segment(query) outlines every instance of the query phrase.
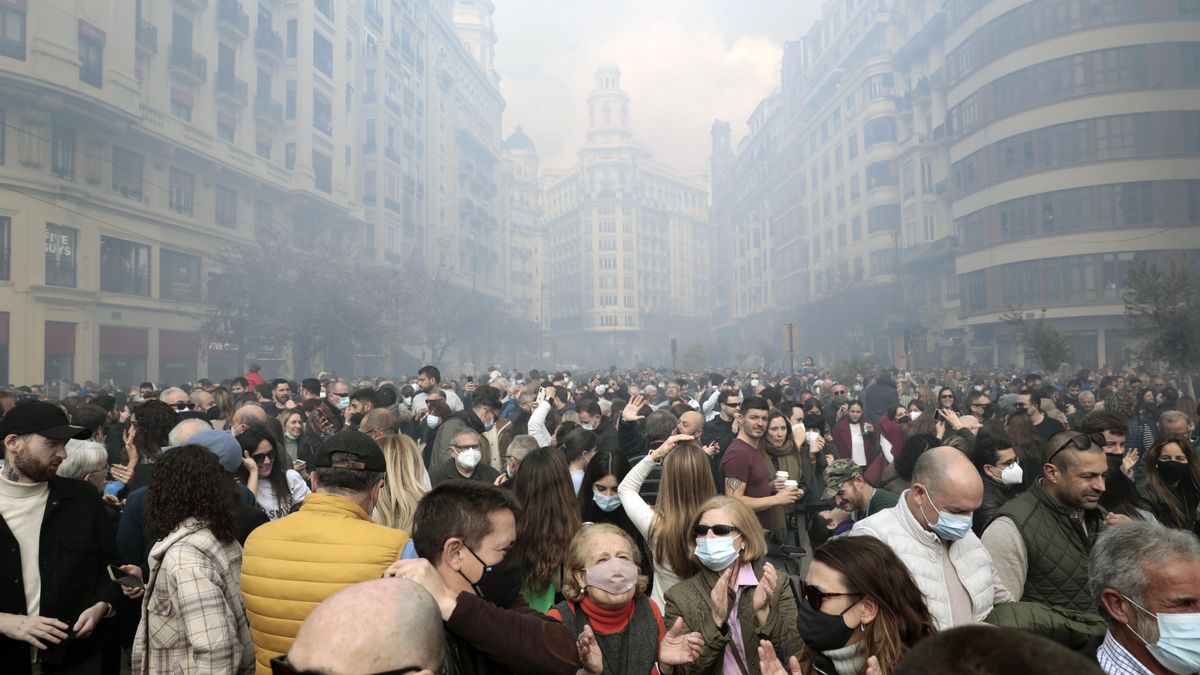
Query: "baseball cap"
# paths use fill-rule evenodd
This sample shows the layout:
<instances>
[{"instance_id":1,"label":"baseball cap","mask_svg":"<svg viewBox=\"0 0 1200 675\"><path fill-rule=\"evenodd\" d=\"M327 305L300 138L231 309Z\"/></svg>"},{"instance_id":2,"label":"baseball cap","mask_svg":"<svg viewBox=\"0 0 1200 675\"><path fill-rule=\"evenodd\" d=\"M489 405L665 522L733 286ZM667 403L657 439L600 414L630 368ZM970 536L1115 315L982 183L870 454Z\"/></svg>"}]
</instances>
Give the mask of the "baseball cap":
<instances>
[{"instance_id":1,"label":"baseball cap","mask_svg":"<svg viewBox=\"0 0 1200 675\"><path fill-rule=\"evenodd\" d=\"M336 433L330 437L321 445L313 462L313 468L340 468L358 470L383 472L387 470L385 458L377 443L367 434L350 428ZM332 456L336 453L345 453L355 456L356 460L341 460L335 463Z\"/></svg>"},{"instance_id":2,"label":"baseball cap","mask_svg":"<svg viewBox=\"0 0 1200 675\"><path fill-rule=\"evenodd\" d=\"M74 439L85 440L91 437L92 431L84 427L72 425L66 413L55 404L42 401L25 401L15 405L0 421L0 439L12 434L21 435L35 433L54 440L65 440Z\"/></svg>"},{"instance_id":3,"label":"baseball cap","mask_svg":"<svg viewBox=\"0 0 1200 675\"><path fill-rule=\"evenodd\" d=\"M826 486L822 498L824 500L832 499L836 494L840 486L857 475L862 475L862 468L851 459L840 458L834 460L826 469L824 475Z\"/></svg>"}]
</instances>

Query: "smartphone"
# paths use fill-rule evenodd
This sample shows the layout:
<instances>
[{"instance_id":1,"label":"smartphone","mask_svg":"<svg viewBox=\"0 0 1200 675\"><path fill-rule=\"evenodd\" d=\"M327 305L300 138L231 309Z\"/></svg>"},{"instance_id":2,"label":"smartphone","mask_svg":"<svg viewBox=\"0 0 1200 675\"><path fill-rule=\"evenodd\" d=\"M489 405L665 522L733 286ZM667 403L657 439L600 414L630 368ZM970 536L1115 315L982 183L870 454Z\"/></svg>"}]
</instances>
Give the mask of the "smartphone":
<instances>
[{"instance_id":1,"label":"smartphone","mask_svg":"<svg viewBox=\"0 0 1200 675\"><path fill-rule=\"evenodd\" d=\"M299 472L303 472L306 467L306 461L297 459L293 461L293 469Z\"/></svg>"},{"instance_id":2,"label":"smartphone","mask_svg":"<svg viewBox=\"0 0 1200 675\"><path fill-rule=\"evenodd\" d=\"M136 589L144 588L144 584L142 580L126 572L115 565L107 565L107 572L110 578L113 582L125 587Z\"/></svg>"},{"instance_id":3,"label":"smartphone","mask_svg":"<svg viewBox=\"0 0 1200 675\"><path fill-rule=\"evenodd\" d=\"M473 382L474 380L473 376L470 376L470 375L466 377L466 382Z\"/></svg>"}]
</instances>

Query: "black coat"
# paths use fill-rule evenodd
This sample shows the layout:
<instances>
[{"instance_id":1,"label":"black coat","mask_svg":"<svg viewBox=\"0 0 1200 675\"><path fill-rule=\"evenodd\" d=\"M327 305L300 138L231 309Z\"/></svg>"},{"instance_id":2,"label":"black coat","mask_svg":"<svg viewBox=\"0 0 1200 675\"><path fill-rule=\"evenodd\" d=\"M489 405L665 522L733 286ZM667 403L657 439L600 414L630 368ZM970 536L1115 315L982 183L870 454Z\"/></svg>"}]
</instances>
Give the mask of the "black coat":
<instances>
[{"instance_id":1,"label":"black coat","mask_svg":"<svg viewBox=\"0 0 1200 675\"><path fill-rule=\"evenodd\" d=\"M107 577L106 566L120 562L115 550L111 520L96 489L85 481L55 477L49 481L49 492L41 528L39 549L41 588L41 616L57 618L73 626L83 611L102 601L115 605L121 595L117 586ZM0 519L0 612L23 615L27 613L19 543L5 522ZM0 636L0 663L5 673L21 674L30 673L30 644ZM88 658L102 647L94 637L67 641L62 662L64 667Z\"/></svg>"}]
</instances>

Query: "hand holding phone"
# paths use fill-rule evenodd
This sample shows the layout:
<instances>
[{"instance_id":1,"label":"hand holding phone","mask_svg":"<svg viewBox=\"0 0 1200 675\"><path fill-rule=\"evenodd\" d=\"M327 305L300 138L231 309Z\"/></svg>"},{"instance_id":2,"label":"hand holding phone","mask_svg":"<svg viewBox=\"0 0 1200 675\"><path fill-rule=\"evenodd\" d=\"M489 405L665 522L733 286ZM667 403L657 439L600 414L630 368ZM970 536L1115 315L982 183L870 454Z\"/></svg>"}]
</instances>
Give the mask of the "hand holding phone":
<instances>
[{"instance_id":1,"label":"hand holding phone","mask_svg":"<svg viewBox=\"0 0 1200 675\"><path fill-rule=\"evenodd\" d=\"M111 580L123 587L138 590L145 588L142 580L136 576L115 565L107 565L107 572Z\"/></svg>"}]
</instances>

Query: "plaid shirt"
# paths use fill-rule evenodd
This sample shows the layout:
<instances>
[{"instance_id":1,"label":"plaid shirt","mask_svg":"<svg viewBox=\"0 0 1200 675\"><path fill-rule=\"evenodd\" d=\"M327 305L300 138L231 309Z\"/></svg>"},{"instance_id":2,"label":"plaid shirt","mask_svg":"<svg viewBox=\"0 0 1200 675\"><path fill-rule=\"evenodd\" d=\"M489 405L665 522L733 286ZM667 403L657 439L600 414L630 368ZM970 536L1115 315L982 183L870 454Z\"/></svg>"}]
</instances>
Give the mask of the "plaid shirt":
<instances>
[{"instance_id":1,"label":"plaid shirt","mask_svg":"<svg viewBox=\"0 0 1200 675\"><path fill-rule=\"evenodd\" d=\"M193 519L187 519L166 537L155 544L150 553L150 578L143 601L142 616L136 634L131 662L134 675L151 675L181 673L252 673L254 669L254 651L238 582L241 569L242 550L237 542L220 543L209 530Z\"/></svg>"},{"instance_id":2,"label":"plaid shirt","mask_svg":"<svg viewBox=\"0 0 1200 675\"><path fill-rule=\"evenodd\" d=\"M1121 645L1115 639L1110 630L1097 652L1097 660L1102 670L1108 675L1152 675L1152 671L1144 666Z\"/></svg>"}]
</instances>

